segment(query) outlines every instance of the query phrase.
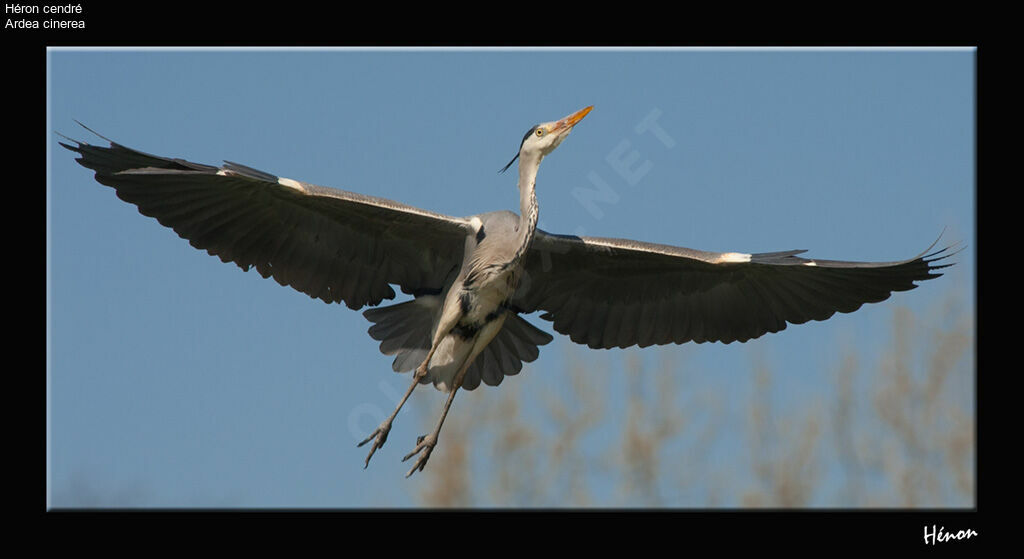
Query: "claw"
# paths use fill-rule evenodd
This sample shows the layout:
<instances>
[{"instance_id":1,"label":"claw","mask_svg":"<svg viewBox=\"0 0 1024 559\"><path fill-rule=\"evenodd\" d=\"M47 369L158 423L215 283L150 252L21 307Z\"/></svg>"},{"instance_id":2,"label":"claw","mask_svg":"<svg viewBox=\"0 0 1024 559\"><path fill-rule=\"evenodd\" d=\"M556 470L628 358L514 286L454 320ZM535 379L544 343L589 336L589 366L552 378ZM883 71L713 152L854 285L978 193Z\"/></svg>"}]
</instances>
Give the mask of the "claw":
<instances>
[{"instance_id":1,"label":"claw","mask_svg":"<svg viewBox=\"0 0 1024 559\"><path fill-rule=\"evenodd\" d=\"M407 473L405 477L409 477L418 470L422 471L426 464L432 451L436 445L436 435L433 434L429 435L422 435L417 438L417 445L415 449L404 457L402 460L404 462L416 454L420 454L413 466Z\"/></svg>"},{"instance_id":2,"label":"claw","mask_svg":"<svg viewBox=\"0 0 1024 559\"><path fill-rule=\"evenodd\" d=\"M371 440L376 439L365 461L364 470L368 467L369 462L376 450L382 447L386 441L391 427L391 420L385 420L364 440L357 445L357 447L361 447Z\"/></svg>"}]
</instances>

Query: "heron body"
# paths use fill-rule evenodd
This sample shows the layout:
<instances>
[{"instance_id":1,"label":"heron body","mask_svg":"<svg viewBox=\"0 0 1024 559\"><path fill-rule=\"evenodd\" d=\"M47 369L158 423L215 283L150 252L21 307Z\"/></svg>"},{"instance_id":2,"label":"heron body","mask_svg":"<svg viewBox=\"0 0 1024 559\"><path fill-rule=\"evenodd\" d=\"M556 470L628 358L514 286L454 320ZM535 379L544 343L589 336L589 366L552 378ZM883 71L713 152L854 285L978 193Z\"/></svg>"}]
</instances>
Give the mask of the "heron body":
<instances>
[{"instance_id":1,"label":"heron body","mask_svg":"<svg viewBox=\"0 0 1024 559\"><path fill-rule=\"evenodd\" d=\"M429 363L424 381L432 381L437 388L448 391L452 388L459 367L472 362L500 331L510 311L509 305L522 273L522 266L516 263L512 244L501 241L518 238L519 218L510 212L479 215L471 218L472 229L466 236L464 260L458 276L447 290L431 330L432 337L438 338L438 350ZM372 311L368 311L368 318L373 316ZM525 243L527 238L518 242Z\"/></svg>"},{"instance_id":2,"label":"heron body","mask_svg":"<svg viewBox=\"0 0 1024 559\"><path fill-rule=\"evenodd\" d=\"M520 316L537 311L561 334L595 349L690 342L742 342L810 320L825 320L837 312L849 312L941 275L937 270L950 265L936 263L955 253L950 247L897 262L856 262L801 258L802 249L767 253L711 252L630 240L551 234L538 229L537 177L539 165L591 110L589 106L562 119L532 126L504 171L518 159L519 214L502 210L459 219L384 199L305 183L229 162L219 167L147 154L110 141L109 148L78 142L61 145L80 154L79 163L95 172L96 181L114 188L118 196L177 232L197 248L329 303L342 302L352 309L372 306L362 314L373 324L368 330L397 372L414 371L411 384L396 408L359 446L373 442L365 464L384 445L395 417L418 384L430 383L449 394L437 424L404 459L418 456L407 476L425 467L457 390L498 384L536 358L552 337ZM377 306L396 295L392 284L414 297L391 306Z\"/></svg>"}]
</instances>

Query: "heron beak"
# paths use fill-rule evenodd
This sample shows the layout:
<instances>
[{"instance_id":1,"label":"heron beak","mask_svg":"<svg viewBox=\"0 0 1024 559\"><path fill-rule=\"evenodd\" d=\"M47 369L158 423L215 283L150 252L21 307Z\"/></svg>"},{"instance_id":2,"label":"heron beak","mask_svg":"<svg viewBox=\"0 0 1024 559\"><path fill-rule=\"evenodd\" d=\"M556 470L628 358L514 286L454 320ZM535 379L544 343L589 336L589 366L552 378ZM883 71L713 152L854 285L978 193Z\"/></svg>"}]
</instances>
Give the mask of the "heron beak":
<instances>
[{"instance_id":1,"label":"heron beak","mask_svg":"<svg viewBox=\"0 0 1024 559\"><path fill-rule=\"evenodd\" d=\"M593 106L588 106L558 121L553 128L551 132L568 132L593 109Z\"/></svg>"}]
</instances>

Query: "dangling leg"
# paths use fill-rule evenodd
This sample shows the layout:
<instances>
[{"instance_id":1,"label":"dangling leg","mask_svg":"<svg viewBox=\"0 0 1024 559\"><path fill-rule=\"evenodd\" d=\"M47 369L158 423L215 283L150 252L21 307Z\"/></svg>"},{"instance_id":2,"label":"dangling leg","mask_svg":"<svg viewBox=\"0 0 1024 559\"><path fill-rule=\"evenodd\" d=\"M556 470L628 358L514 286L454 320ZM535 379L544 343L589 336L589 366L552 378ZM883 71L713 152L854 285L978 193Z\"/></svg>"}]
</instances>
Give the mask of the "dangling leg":
<instances>
[{"instance_id":1,"label":"dangling leg","mask_svg":"<svg viewBox=\"0 0 1024 559\"><path fill-rule=\"evenodd\" d=\"M400 410L420 381L427 374L428 365L445 335L435 335L435 338L426 357L420 365L414 371L412 383L392 414L386 419L364 440L356 446L361 447L372 439L376 439L366 459L364 466L365 469L376 450L382 447L386 441L393 422ZM450 326L447 329L443 330L446 334Z\"/></svg>"},{"instance_id":2,"label":"dangling leg","mask_svg":"<svg viewBox=\"0 0 1024 559\"><path fill-rule=\"evenodd\" d=\"M413 373L413 380L407 391L391 415L386 419L364 440L356 446L361 447L372 439L376 439L366 459L364 469L367 467L369 462L376 450L382 447L386 441L393 421L402 407L418 384L423 375L420 374L420 367Z\"/></svg>"},{"instance_id":3,"label":"dangling leg","mask_svg":"<svg viewBox=\"0 0 1024 559\"><path fill-rule=\"evenodd\" d=\"M422 453L405 477L410 477L416 470L422 471L437 443L439 434L456 393L462 385L469 368L482 350L495 336L502 327L506 315L501 315L499 318L485 325L474 340L472 349L453 380L451 393L446 401L437 425L431 434L418 437L416 446L413 451L404 457L403 462L417 454Z\"/></svg>"},{"instance_id":4,"label":"dangling leg","mask_svg":"<svg viewBox=\"0 0 1024 559\"><path fill-rule=\"evenodd\" d=\"M426 464L432 451L436 445L439 433L461 382L460 377L447 399L438 423L434 430L430 435L417 437L417 445L414 450L405 456L402 461L404 462L416 454L421 453L414 465L408 472L405 477L409 477L417 470L422 471Z\"/></svg>"}]
</instances>

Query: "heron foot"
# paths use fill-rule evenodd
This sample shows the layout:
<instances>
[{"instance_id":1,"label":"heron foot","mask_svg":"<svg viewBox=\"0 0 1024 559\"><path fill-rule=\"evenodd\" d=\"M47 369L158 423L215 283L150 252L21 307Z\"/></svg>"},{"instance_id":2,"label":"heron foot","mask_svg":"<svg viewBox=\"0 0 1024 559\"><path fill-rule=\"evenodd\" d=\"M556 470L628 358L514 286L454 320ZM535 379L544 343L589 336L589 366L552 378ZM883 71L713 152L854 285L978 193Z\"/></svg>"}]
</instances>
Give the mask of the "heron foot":
<instances>
[{"instance_id":1,"label":"heron foot","mask_svg":"<svg viewBox=\"0 0 1024 559\"><path fill-rule=\"evenodd\" d=\"M392 420L389 418L383 422L364 440L357 445L357 447L361 447L371 440L375 439L374 443L370 450L365 462L364 469L368 466L369 462L376 450L382 447L386 441L391 427Z\"/></svg>"},{"instance_id":2,"label":"heron foot","mask_svg":"<svg viewBox=\"0 0 1024 559\"><path fill-rule=\"evenodd\" d=\"M409 477L418 470L422 471L426 464L432 451L437 443L437 437L436 434L422 435L417 438L417 447L403 458L403 462L415 455L420 454L413 466L408 472L405 477Z\"/></svg>"}]
</instances>

